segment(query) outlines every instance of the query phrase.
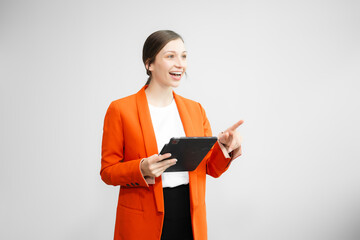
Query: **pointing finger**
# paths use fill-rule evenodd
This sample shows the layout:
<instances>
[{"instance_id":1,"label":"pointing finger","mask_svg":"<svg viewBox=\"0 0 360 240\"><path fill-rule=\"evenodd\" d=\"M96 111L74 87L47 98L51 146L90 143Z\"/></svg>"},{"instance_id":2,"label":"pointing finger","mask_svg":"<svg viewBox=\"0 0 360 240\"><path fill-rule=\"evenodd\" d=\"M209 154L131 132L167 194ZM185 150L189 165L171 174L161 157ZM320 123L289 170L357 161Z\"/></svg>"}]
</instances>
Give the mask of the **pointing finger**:
<instances>
[{"instance_id":1,"label":"pointing finger","mask_svg":"<svg viewBox=\"0 0 360 240\"><path fill-rule=\"evenodd\" d=\"M232 126L230 127L226 130L225 129L225 133L227 131L235 131L239 126L243 124L244 120L241 120L239 121Z\"/></svg>"}]
</instances>

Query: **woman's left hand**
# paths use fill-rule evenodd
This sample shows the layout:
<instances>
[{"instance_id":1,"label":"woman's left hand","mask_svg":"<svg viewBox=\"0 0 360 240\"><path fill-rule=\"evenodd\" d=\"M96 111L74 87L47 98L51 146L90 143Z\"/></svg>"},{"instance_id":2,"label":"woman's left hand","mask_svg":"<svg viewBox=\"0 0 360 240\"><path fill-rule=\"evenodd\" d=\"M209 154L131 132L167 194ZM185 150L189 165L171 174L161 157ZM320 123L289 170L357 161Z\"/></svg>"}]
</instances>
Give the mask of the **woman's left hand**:
<instances>
[{"instance_id":1,"label":"woman's left hand","mask_svg":"<svg viewBox=\"0 0 360 240\"><path fill-rule=\"evenodd\" d=\"M233 152L232 157L234 159L239 156L241 155L241 148L242 138L241 136L236 130L239 126L243 124L244 120L240 120L232 126L227 129L223 132L221 132L218 136L218 141L222 144L223 144L227 151L229 153Z\"/></svg>"}]
</instances>

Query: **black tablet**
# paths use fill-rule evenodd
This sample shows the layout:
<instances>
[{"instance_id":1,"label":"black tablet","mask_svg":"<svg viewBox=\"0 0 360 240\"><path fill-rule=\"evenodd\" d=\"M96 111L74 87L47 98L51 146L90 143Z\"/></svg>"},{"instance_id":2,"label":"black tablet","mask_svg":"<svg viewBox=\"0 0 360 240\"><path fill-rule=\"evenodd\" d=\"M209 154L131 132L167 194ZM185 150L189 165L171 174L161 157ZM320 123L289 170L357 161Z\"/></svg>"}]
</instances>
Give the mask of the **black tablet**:
<instances>
[{"instance_id":1,"label":"black tablet","mask_svg":"<svg viewBox=\"0 0 360 240\"><path fill-rule=\"evenodd\" d=\"M165 144L163 148L159 154L171 153L171 158L176 158L178 163L166 169L165 172L186 171L191 171L195 170L200 163L210 150L217 141L217 137L181 137L177 138L171 138L168 144Z\"/></svg>"}]
</instances>

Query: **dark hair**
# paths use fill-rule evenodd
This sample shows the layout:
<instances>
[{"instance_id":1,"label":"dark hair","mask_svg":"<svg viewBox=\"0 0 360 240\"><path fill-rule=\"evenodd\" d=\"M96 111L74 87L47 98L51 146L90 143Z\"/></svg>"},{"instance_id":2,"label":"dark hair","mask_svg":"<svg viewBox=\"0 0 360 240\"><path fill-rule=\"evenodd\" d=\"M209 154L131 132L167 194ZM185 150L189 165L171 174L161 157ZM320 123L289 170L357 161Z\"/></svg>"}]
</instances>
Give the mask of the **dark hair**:
<instances>
[{"instance_id":1,"label":"dark hair","mask_svg":"<svg viewBox=\"0 0 360 240\"><path fill-rule=\"evenodd\" d=\"M148 65L152 64L155 60L156 56L165 45L169 42L173 40L180 39L183 41L182 37L178 34L173 31L169 30L160 30L151 34L146 40L143 47L143 52L142 57L146 70L146 72L149 77L145 85L149 84L151 80L151 71L146 68L146 65Z\"/></svg>"}]
</instances>

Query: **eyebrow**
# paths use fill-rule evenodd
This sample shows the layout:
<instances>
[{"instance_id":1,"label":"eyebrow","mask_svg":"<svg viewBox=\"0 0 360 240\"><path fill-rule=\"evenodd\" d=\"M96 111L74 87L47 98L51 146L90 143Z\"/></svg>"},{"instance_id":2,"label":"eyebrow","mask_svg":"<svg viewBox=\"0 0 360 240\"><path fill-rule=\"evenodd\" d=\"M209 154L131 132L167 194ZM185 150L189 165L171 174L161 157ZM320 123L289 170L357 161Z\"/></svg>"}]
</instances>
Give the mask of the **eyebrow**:
<instances>
[{"instance_id":1,"label":"eyebrow","mask_svg":"<svg viewBox=\"0 0 360 240\"><path fill-rule=\"evenodd\" d=\"M176 51L170 51L172 50L164 52L164 54L169 52L174 53L176 53ZM182 53L187 53L187 51L183 51Z\"/></svg>"}]
</instances>

